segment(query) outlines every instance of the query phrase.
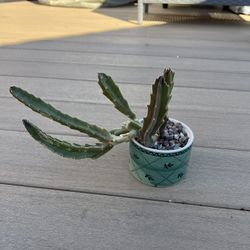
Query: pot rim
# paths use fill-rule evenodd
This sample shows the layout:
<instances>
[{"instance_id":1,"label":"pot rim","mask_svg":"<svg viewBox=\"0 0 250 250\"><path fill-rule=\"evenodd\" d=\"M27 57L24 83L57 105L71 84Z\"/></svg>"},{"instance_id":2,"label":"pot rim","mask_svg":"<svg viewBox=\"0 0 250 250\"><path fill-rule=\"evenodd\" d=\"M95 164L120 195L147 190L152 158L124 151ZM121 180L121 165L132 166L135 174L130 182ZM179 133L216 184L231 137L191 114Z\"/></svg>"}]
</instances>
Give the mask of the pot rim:
<instances>
[{"instance_id":1,"label":"pot rim","mask_svg":"<svg viewBox=\"0 0 250 250\"><path fill-rule=\"evenodd\" d=\"M170 153L177 153L185 150L189 148L192 144L194 140L194 136L192 131L189 126L188 126L184 123L181 121L172 118L168 118L172 121L176 123L177 122L182 124L185 130L185 131L188 135L189 139L187 144L182 148L171 150L163 150L155 149L147 147L144 146L137 141L136 142L135 138L132 138L133 143L134 143L138 146L144 149L145 150L150 151L156 153L165 153L163 154Z\"/></svg>"}]
</instances>

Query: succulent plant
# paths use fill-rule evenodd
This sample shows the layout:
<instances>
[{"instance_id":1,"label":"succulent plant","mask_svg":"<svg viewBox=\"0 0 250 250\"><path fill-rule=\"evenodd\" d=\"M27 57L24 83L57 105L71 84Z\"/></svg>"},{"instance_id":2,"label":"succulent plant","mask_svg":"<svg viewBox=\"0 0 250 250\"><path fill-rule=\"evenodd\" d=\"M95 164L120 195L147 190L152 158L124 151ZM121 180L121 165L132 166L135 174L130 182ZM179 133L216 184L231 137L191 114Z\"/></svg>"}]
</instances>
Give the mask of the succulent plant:
<instances>
[{"instance_id":1,"label":"succulent plant","mask_svg":"<svg viewBox=\"0 0 250 250\"><path fill-rule=\"evenodd\" d=\"M110 150L114 146L123 142L127 142L133 138L135 138L145 146L151 147L161 134L168 120L168 105L171 99L171 94L174 84L174 72L170 69L165 69L163 75L156 79L152 87L152 93L147 115L143 121L137 118L135 114L130 108L128 103L121 93L119 88L112 79L111 77L103 73L98 73L98 82L103 91L103 94L114 104L115 108L125 115L130 119L119 128L110 131L99 127L63 113L41 99L18 87L10 87L10 93L18 100L34 111L63 125L86 134L90 137L96 138L99 142L93 145L86 144L84 145L75 144L60 140L49 135L27 120L22 120L26 129L32 137L50 150L62 156L77 159L90 158L94 159L101 156Z\"/></svg>"}]
</instances>

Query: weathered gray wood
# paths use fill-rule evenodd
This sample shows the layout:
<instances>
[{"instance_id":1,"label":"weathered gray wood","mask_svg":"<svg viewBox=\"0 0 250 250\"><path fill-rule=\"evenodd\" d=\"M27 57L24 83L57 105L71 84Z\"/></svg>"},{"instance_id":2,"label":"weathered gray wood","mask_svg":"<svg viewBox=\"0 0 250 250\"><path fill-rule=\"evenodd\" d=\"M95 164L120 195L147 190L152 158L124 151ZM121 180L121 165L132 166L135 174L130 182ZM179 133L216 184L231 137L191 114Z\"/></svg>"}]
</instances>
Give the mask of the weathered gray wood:
<instances>
[{"instance_id":1,"label":"weathered gray wood","mask_svg":"<svg viewBox=\"0 0 250 250\"><path fill-rule=\"evenodd\" d=\"M249 49L249 43L245 40L238 39L236 44L232 39L228 40L218 40L217 37L210 37L210 39L207 37L199 37L199 39L189 38L183 34L182 37L175 37L171 34L167 37L161 36L157 37L151 36L148 37L135 35L134 39L130 39L129 36L123 36L127 33L123 34L113 33L112 38L113 39L109 39L111 34L100 34L85 36L81 36L70 38L65 38L60 41L66 44L63 46L67 46L67 42L73 43L79 43L83 45L85 42L97 44L96 43L119 45L128 45L132 46L136 45L145 46L159 46L158 49L163 48L161 47L168 48L168 47L175 48L186 48L190 49L195 48L198 50L218 50L218 54L220 54L219 49L224 50L238 48L240 51ZM32 49L32 45L33 44L29 43L20 47L30 47L30 45ZM166 27L160 30L167 32ZM56 39L54 42L57 43Z\"/></svg>"},{"instance_id":2,"label":"weathered gray wood","mask_svg":"<svg viewBox=\"0 0 250 250\"><path fill-rule=\"evenodd\" d=\"M170 66L176 70L185 68L185 70L196 70L221 72L228 73L226 72L239 73L250 73L250 61L224 60L209 60L201 58L183 58L151 56L150 57L142 55L133 55L117 54L114 56L113 54L97 53L94 52L90 53L87 52L81 53L62 51L50 51L28 50L16 50L6 49L0 51L1 59L1 64L9 61L30 62L39 62L42 64L60 63L90 65L101 65L125 67L156 68L160 70L168 66Z\"/></svg>"},{"instance_id":3,"label":"weathered gray wood","mask_svg":"<svg viewBox=\"0 0 250 250\"><path fill-rule=\"evenodd\" d=\"M50 63L30 62L0 61L0 66L1 70L0 74L2 77L9 76L16 77L14 76L29 77L50 78L74 80L90 80L97 81L97 72L104 72L112 76L116 81L121 82L135 83L152 84L157 76L162 73L163 66L161 69L151 68L142 68L109 66L91 65L67 64L62 63L60 64ZM188 71L184 69L179 69L173 68L176 72L176 85L182 86L193 87L216 88L239 90L250 90L249 79L250 74L246 74L218 72L215 71L211 72L204 69L204 71L196 70L198 71Z\"/></svg>"},{"instance_id":4,"label":"weathered gray wood","mask_svg":"<svg viewBox=\"0 0 250 250\"><path fill-rule=\"evenodd\" d=\"M94 195L47 190L43 190L21 187L1 186L0 213L1 224L0 231L0 246L2 250L37 249L41 250L54 249L69 249L73 250L92 249L122 249L126 250L137 249L149 250L154 249L197 249L212 250L216 249L227 250L249 250L249 230L250 218L248 212L237 211L170 204L159 202Z\"/></svg>"},{"instance_id":5,"label":"weathered gray wood","mask_svg":"<svg viewBox=\"0 0 250 250\"><path fill-rule=\"evenodd\" d=\"M231 150L224 150L194 147L191 158L187 177L182 183L168 188L152 188L138 182L128 171L128 144L122 144L117 146L101 158L97 160L74 160L63 158L54 154L43 147L33 140L27 133L0 131L0 138L1 142L0 147L1 156L0 173L0 183L8 183L65 189L83 191L87 191L99 193L133 197L142 197L150 199L198 204L239 209L243 208L250 211L250 182L249 184L250 172L249 167L250 156L249 152L243 152ZM56 136L77 143L83 143L87 138L63 136Z\"/></svg>"},{"instance_id":6,"label":"weathered gray wood","mask_svg":"<svg viewBox=\"0 0 250 250\"><path fill-rule=\"evenodd\" d=\"M198 40L202 42L207 41L215 41L219 42L221 41L225 42L229 41L234 42L245 42L249 41L250 36L249 31L249 23L237 22L220 21L206 20L198 20L190 21L186 20L180 24L181 23L169 23L165 25L158 25L151 27L139 27L132 29L114 30L116 31L102 33L101 36L108 36L113 38L113 36L132 37L135 39L138 37L141 37L149 39L155 38L166 39L185 39L184 41L189 39L192 40ZM73 36L75 37L63 38L61 40L74 41L80 41L85 40L85 36Z\"/></svg>"},{"instance_id":7,"label":"weathered gray wood","mask_svg":"<svg viewBox=\"0 0 250 250\"><path fill-rule=\"evenodd\" d=\"M188 124L194 132L195 136L195 145L200 146L226 148L242 150L250 150L250 132L249 130L250 118L249 114L230 112L226 110L221 110L216 112L212 109L199 108L199 107L192 109L181 106L179 107L174 107L171 109L170 116L180 120ZM14 99L5 99L0 99L0 129L9 130L14 130L23 131L24 129L21 120L24 118L29 119L51 133L70 134L79 135L79 133L49 120L30 110L22 105ZM87 121L111 129L115 127L120 127L121 123L127 120L125 116L121 114L110 105L83 103L77 103L71 102L67 103L63 102L49 102L59 109L71 115ZM146 115L146 105L143 107L132 107L140 118Z\"/></svg>"},{"instance_id":8,"label":"weathered gray wood","mask_svg":"<svg viewBox=\"0 0 250 250\"><path fill-rule=\"evenodd\" d=\"M45 51L50 50L57 51L85 52L111 53L112 54L126 54L150 56L158 56L162 57L165 56L183 58L181 57L190 58L199 58L227 60L231 59L234 60L250 60L250 53L249 51L250 47L249 43L230 43L228 44L224 42L220 44L214 42L214 47L207 41L203 43L199 41L194 40L186 42L178 43L178 40L154 39L127 39L126 43L124 42L125 38L111 40L110 38L105 36L99 37L94 36L81 42L54 40L56 41L47 41L11 46L6 47L8 48L1 48L0 55L3 49L11 50L9 49L36 50Z\"/></svg>"},{"instance_id":9,"label":"weathered gray wood","mask_svg":"<svg viewBox=\"0 0 250 250\"><path fill-rule=\"evenodd\" d=\"M33 94L47 100L56 101L100 103L111 104L111 103L107 98L103 96L102 91L97 82L93 81L76 81L61 79L51 79L29 78L24 79L9 77L0 77L0 97L12 97L9 92L9 87L13 85L19 86ZM249 91L233 91L221 90L179 87L178 82L173 92L173 97L171 101L170 107L181 109L180 108L205 111L208 110L223 112L230 110L231 113L239 113L250 114L250 105L249 101L250 95ZM119 83L119 86L123 94L132 106L146 107L150 99L151 87L150 85Z\"/></svg>"}]
</instances>

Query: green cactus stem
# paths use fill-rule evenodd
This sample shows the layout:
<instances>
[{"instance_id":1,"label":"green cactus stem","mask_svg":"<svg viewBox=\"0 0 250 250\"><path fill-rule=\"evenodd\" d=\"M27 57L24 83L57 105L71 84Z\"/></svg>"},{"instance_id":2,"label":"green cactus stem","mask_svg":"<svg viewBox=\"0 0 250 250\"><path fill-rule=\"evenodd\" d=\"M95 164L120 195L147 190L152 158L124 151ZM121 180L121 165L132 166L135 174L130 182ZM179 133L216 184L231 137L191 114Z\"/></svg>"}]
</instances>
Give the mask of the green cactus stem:
<instances>
[{"instance_id":1,"label":"green cactus stem","mask_svg":"<svg viewBox=\"0 0 250 250\"><path fill-rule=\"evenodd\" d=\"M107 130L81 120L62 113L62 112L56 109L52 106L43 101L42 99L38 98L24 90L20 88L14 86L10 88L11 94L18 100L34 111L61 124L69 127L72 129L77 130L101 141L104 142L112 141L113 137Z\"/></svg>"},{"instance_id":2,"label":"green cactus stem","mask_svg":"<svg viewBox=\"0 0 250 250\"><path fill-rule=\"evenodd\" d=\"M114 105L116 109L131 119L125 123L118 129L107 130L81 120L63 113L41 99L20 88L14 86L10 88L10 93L18 100L34 111L63 125L86 134L91 137L95 138L101 142L94 145L87 144L83 145L75 144L60 140L49 135L27 120L23 120L23 124L31 136L37 141L52 151L62 156L77 159L90 158L95 159L101 156L110 150L114 146L120 143L127 142L133 138L138 138L145 146L150 147L157 138L159 131L164 131L164 118L167 122L168 105L171 98L171 94L174 83L174 73L169 69L164 71L164 74L157 79L153 85L150 104L148 106L148 113L143 122L139 120L130 108L127 101L122 95L120 90L111 77L103 73L98 74L99 84L103 91L103 93Z\"/></svg>"},{"instance_id":3,"label":"green cactus stem","mask_svg":"<svg viewBox=\"0 0 250 250\"><path fill-rule=\"evenodd\" d=\"M167 119L168 115L168 105L171 99L171 94L173 87L174 83L173 78L174 80L174 72L172 72L170 68L166 70L164 70L164 74L158 78L156 80L152 87L152 91L150 103L148 106L148 111L147 115L144 119L143 126L140 132L140 140L144 145L148 147L152 147L154 140L155 135L164 122L164 119Z\"/></svg>"},{"instance_id":4,"label":"green cactus stem","mask_svg":"<svg viewBox=\"0 0 250 250\"><path fill-rule=\"evenodd\" d=\"M106 143L99 143L95 145L91 145L85 144L87 145L72 144L68 142L59 140L59 139L53 137L48 135L40 129L27 120L23 120L23 123L25 127L31 136L37 141L46 147L53 152L67 158L79 159L90 158L94 159L98 158L110 150L113 146L113 145Z\"/></svg>"},{"instance_id":5,"label":"green cactus stem","mask_svg":"<svg viewBox=\"0 0 250 250\"><path fill-rule=\"evenodd\" d=\"M125 98L123 97L119 88L112 79L111 77L103 73L99 73L98 76L99 81L98 82L103 91L103 94L114 104L115 108L133 120L137 117L136 116L131 110Z\"/></svg>"}]
</instances>

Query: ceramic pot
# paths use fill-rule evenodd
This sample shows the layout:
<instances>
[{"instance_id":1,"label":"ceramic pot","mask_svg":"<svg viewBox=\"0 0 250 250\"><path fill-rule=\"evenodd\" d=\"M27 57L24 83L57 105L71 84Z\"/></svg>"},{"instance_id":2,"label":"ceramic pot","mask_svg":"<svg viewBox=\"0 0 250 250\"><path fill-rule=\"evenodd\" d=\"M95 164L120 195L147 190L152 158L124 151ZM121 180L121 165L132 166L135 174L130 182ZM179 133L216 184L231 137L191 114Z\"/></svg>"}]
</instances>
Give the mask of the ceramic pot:
<instances>
[{"instance_id":1,"label":"ceramic pot","mask_svg":"<svg viewBox=\"0 0 250 250\"><path fill-rule=\"evenodd\" d=\"M174 119L170 118L170 120L174 122L178 122L182 124L186 133L188 134L189 140L187 144L182 148L174 150L159 150L145 147L138 142L134 139L130 141L129 149L130 153L130 159L129 166L131 174L138 180L144 184L156 187L163 187L170 186L179 182L186 176L187 168L191 152L191 150L194 138L192 130L184 123Z\"/></svg>"}]
</instances>

